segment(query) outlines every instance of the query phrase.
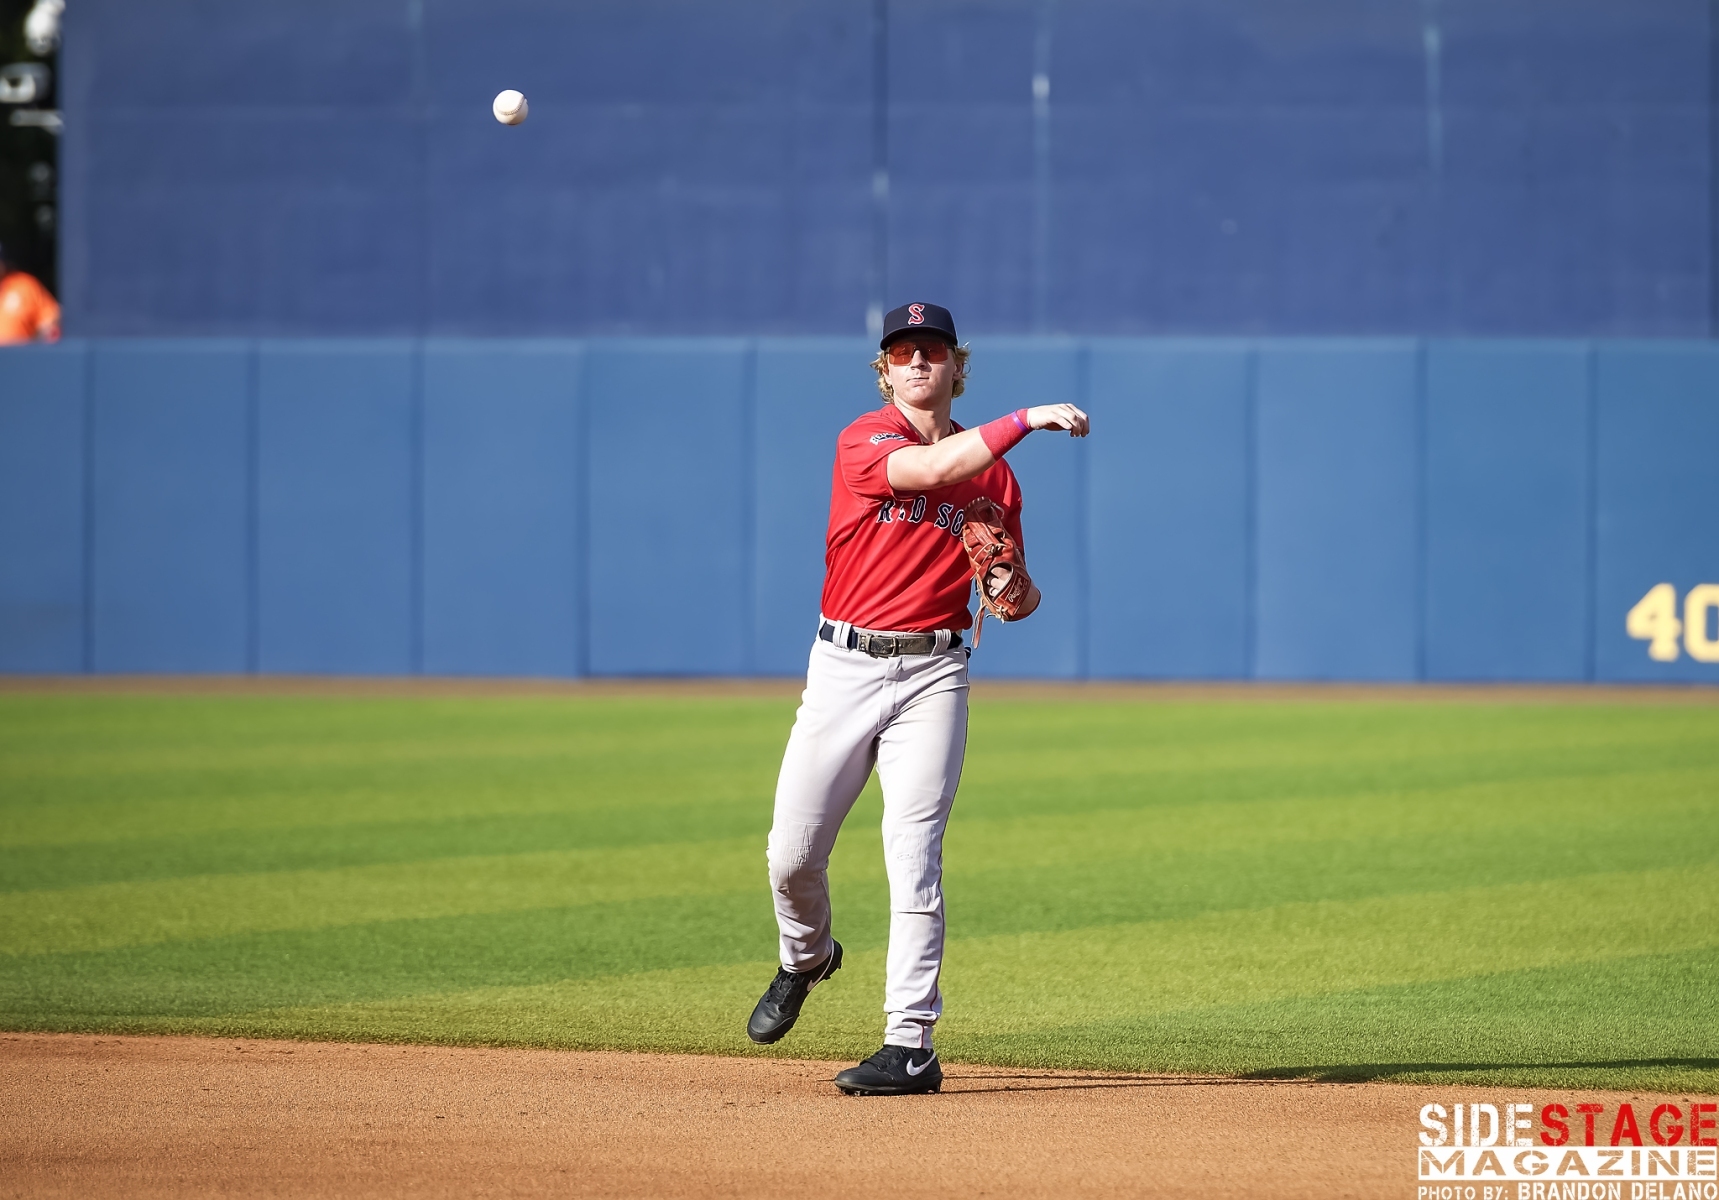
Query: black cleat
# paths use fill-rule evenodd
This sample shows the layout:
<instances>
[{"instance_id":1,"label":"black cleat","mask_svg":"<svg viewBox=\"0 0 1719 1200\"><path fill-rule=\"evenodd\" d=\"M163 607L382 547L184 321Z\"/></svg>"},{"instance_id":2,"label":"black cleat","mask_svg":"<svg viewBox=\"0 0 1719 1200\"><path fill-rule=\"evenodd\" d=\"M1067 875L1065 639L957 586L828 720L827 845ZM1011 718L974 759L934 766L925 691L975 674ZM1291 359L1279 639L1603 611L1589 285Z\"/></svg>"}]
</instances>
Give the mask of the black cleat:
<instances>
[{"instance_id":1,"label":"black cleat","mask_svg":"<svg viewBox=\"0 0 1719 1200\"><path fill-rule=\"evenodd\" d=\"M838 1074L833 1081L841 1091L850 1095L895 1095L939 1092L944 1078L935 1051L892 1045L886 1045L869 1059Z\"/></svg>"},{"instance_id":2,"label":"black cleat","mask_svg":"<svg viewBox=\"0 0 1719 1200\"><path fill-rule=\"evenodd\" d=\"M748 1037L755 1043L770 1044L779 1040L789 1032L796 1022L806 998L812 988L839 970L842 964L842 948L840 942L833 942L832 954L825 962L805 972L791 972L781 967L756 1006L747 1026Z\"/></svg>"}]
</instances>

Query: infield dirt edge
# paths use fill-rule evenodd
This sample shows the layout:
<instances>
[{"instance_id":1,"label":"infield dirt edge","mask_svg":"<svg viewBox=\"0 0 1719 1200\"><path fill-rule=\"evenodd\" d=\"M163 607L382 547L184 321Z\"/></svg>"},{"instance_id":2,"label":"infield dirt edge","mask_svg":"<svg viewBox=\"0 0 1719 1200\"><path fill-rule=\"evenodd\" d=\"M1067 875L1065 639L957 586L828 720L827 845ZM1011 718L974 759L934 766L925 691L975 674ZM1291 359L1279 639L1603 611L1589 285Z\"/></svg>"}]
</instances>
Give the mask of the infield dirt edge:
<instances>
[{"instance_id":1,"label":"infield dirt edge","mask_svg":"<svg viewBox=\"0 0 1719 1200\"><path fill-rule=\"evenodd\" d=\"M864 1100L840 1095L829 1082L831 1063L818 1060L219 1038L0 1033L0 1106L10 1117L0 1138L0 1172L17 1195L467 1196L476 1194L692 1197L810 1192L828 1197L875 1196L880 1172L891 1176L889 1194L950 1200L987 1195L1101 1196L1151 1194L1187 1197L1412 1195L1419 1105L1454 1098L1450 1087L951 1066L943 1095ZM1514 1102L1572 1098L1544 1089L1462 1087L1461 1098ZM1637 1091L1637 1104L1661 1097Z\"/></svg>"}]
</instances>

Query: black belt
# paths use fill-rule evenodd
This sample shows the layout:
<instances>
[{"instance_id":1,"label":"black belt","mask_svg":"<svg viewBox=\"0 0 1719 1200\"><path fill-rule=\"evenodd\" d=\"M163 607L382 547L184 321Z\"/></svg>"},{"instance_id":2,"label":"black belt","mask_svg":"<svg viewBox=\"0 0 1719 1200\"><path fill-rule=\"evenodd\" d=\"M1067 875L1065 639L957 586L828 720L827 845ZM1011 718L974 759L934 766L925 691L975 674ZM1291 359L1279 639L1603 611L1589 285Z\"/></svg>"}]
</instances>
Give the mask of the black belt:
<instances>
[{"instance_id":1,"label":"black belt","mask_svg":"<svg viewBox=\"0 0 1719 1200\"><path fill-rule=\"evenodd\" d=\"M936 651L936 634L886 634L863 631L850 626L845 645L847 649L856 649L879 659L904 655L929 655ZM836 626L826 621L821 624L818 636L825 641L836 643ZM961 631L953 631L948 648L953 649L961 645Z\"/></svg>"}]
</instances>

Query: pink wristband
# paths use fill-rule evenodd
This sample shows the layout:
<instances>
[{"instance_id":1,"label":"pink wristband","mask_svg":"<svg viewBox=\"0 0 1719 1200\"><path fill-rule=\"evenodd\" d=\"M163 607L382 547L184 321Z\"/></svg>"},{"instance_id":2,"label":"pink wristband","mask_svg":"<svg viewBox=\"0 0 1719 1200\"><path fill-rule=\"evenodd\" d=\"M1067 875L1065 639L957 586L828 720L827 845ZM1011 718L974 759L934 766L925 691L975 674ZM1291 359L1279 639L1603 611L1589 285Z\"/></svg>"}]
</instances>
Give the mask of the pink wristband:
<instances>
[{"instance_id":1,"label":"pink wristband","mask_svg":"<svg viewBox=\"0 0 1719 1200\"><path fill-rule=\"evenodd\" d=\"M1026 409L1021 409L982 425L979 430L982 439L994 458L999 460L1011 449L1027 436L1030 430L1026 420Z\"/></svg>"}]
</instances>

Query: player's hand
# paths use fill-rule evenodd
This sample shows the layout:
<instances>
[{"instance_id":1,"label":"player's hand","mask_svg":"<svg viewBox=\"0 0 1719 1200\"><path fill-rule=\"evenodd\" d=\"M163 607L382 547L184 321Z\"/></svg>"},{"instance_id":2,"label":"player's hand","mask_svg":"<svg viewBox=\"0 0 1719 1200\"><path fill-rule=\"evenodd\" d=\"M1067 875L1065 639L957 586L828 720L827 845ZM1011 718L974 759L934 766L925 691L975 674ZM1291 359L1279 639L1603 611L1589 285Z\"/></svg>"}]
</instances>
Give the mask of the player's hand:
<instances>
[{"instance_id":1,"label":"player's hand","mask_svg":"<svg viewBox=\"0 0 1719 1200\"><path fill-rule=\"evenodd\" d=\"M1089 420L1087 414L1072 404L1056 404L1029 408L1025 417L1030 429L1066 429L1073 437L1085 437L1089 431Z\"/></svg>"}]
</instances>

